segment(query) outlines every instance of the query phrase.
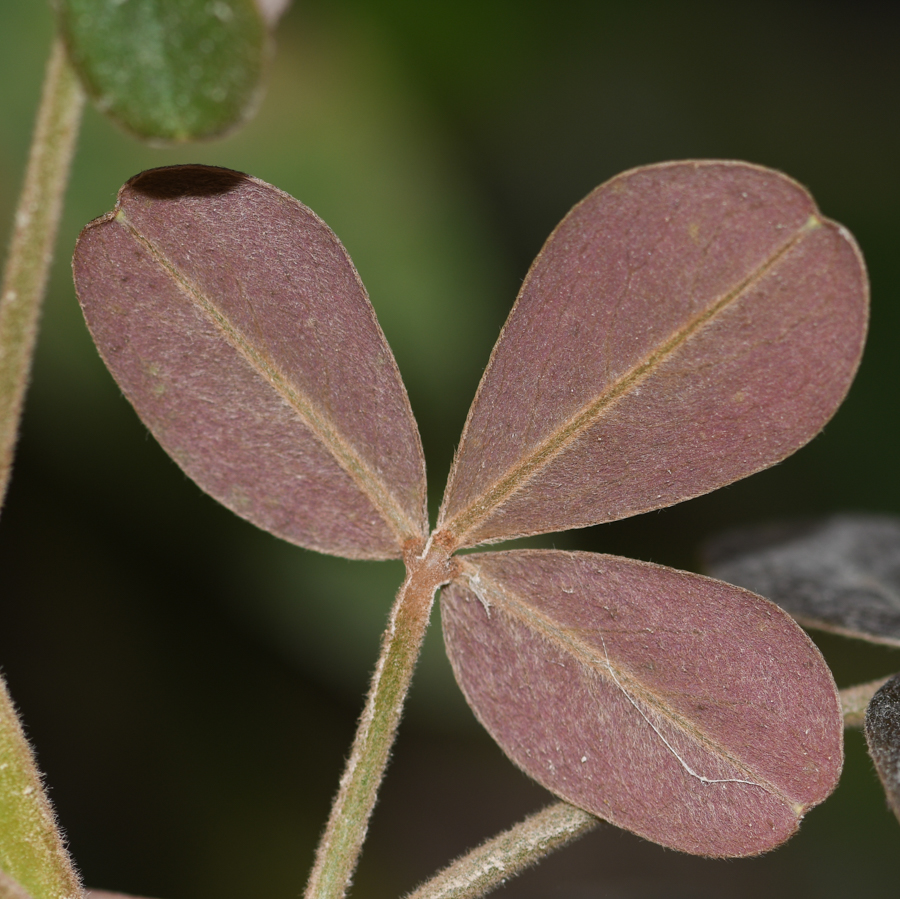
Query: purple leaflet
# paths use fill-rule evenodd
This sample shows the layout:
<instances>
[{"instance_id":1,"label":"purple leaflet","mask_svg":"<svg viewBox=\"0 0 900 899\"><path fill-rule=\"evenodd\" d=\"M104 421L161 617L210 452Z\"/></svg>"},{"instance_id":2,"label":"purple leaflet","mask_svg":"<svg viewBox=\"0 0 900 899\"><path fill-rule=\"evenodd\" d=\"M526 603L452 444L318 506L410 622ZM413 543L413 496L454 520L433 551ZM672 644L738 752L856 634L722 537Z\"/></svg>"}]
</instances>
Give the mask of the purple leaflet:
<instances>
[{"instance_id":1,"label":"purple leaflet","mask_svg":"<svg viewBox=\"0 0 900 899\"><path fill-rule=\"evenodd\" d=\"M442 615L446 645L458 682L482 723L516 764L562 799L663 845L708 856L746 856L772 849L793 833L803 815L832 792L842 767L843 723L834 681L818 650L787 614L765 599L718 581L646 563L595 554L552 551L514 551L462 556L460 576L442 593Z\"/></svg>"},{"instance_id":2,"label":"purple leaflet","mask_svg":"<svg viewBox=\"0 0 900 899\"><path fill-rule=\"evenodd\" d=\"M626 172L596 189L562 221L536 259L496 346L469 415L437 525L447 546L465 546L619 519L705 493L778 462L810 440L831 417L845 395L859 362L867 323L867 282L861 255L847 230L821 216L807 192L787 177L767 169L736 162L680 162Z\"/></svg>"},{"instance_id":3,"label":"purple leaflet","mask_svg":"<svg viewBox=\"0 0 900 899\"><path fill-rule=\"evenodd\" d=\"M199 165L145 171L122 187L115 210L87 226L79 240L73 264L77 292L95 342L118 383L154 435L192 479L233 511L276 535L311 549L356 558L396 558L427 535L424 463L418 433L397 368L354 267L335 235L307 207L270 185L239 173Z\"/></svg>"}]
</instances>

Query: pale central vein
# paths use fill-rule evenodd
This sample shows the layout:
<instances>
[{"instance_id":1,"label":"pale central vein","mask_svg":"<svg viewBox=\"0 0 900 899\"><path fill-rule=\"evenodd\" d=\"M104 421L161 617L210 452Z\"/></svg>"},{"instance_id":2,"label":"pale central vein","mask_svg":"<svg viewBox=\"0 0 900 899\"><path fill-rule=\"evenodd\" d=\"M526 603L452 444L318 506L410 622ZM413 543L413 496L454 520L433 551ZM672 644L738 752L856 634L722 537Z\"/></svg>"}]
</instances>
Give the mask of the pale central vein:
<instances>
[{"instance_id":1,"label":"pale central vein","mask_svg":"<svg viewBox=\"0 0 900 899\"><path fill-rule=\"evenodd\" d=\"M326 415L320 411L309 397L298 390L270 359L257 349L197 285L188 280L155 244L138 231L127 218L123 210L119 209L114 220L124 226L148 251L154 259L177 283L182 290L199 306L219 330L222 336L250 365L258 375L268 382L331 454L335 460L372 504L393 533L400 546L409 538L420 536L418 529L380 478L343 438Z\"/></svg>"},{"instance_id":2,"label":"pale central vein","mask_svg":"<svg viewBox=\"0 0 900 899\"><path fill-rule=\"evenodd\" d=\"M797 233L734 288L716 301L677 331L655 351L615 381L609 387L548 435L529 455L523 458L490 486L475 500L442 525L441 529L453 534L460 545L464 545L466 535L488 518L504 501L521 488L592 425L608 407L646 379L693 336L752 287L810 231L822 225L816 216L811 215Z\"/></svg>"}]
</instances>

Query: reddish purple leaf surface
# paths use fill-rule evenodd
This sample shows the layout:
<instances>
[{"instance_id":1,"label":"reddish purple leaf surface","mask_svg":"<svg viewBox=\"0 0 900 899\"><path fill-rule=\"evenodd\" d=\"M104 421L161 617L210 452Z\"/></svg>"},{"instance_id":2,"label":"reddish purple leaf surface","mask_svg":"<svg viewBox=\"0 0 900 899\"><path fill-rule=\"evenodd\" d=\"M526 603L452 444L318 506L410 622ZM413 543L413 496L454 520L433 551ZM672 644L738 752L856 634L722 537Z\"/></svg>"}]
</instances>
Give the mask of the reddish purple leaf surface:
<instances>
[{"instance_id":1,"label":"reddish purple leaf surface","mask_svg":"<svg viewBox=\"0 0 900 899\"><path fill-rule=\"evenodd\" d=\"M574 208L549 239L532 268L492 356L467 422L438 523L449 545L464 546L618 519L697 496L778 462L811 439L832 415L847 391L859 361L867 323L867 281L860 252L846 230L821 216L808 193L785 175L747 164L729 162L680 162L634 170L605 183Z\"/></svg>"},{"instance_id":2,"label":"reddish purple leaf surface","mask_svg":"<svg viewBox=\"0 0 900 899\"><path fill-rule=\"evenodd\" d=\"M518 766L561 798L662 845L709 856L746 856L772 849L792 834L806 811L826 798L835 786L842 766L843 722L835 683L817 648L784 611L758 596L724 583L667 568L611 556L553 551L516 551L462 556L462 575L442 592L442 616L447 650L460 686L482 724Z\"/></svg>"},{"instance_id":3,"label":"reddish purple leaf surface","mask_svg":"<svg viewBox=\"0 0 900 899\"><path fill-rule=\"evenodd\" d=\"M427 530L424 464L417 428L395 363L355 269L336 236L307 207L263 181L223 169L187 166L146 171L123 186L114 211L89 225L80 237L73 264L77 291L93 338L123 391L160 443L201 487L238 514L285 539L316 550L350 557L385 558L400 556L405 543L423 540Z\"/></svg>"}]
</instances>

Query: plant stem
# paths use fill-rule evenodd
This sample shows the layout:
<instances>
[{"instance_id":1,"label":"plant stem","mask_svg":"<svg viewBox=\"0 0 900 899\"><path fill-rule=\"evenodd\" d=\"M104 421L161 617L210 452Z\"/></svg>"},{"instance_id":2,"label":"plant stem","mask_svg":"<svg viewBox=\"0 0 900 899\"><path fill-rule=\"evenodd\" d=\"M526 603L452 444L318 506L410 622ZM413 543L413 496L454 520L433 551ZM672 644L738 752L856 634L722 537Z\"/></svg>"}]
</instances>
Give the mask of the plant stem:
<instances>
[{"instance_id":1,"label":"plant stem","mask_svg":"<svg viewBox=\"0 0 900 899\"><path fill-rule=\"evenodd\" d=\"M60 834L31 751L4 683L0 677L0 832L3 836L0 852L0 869L14 880L14 885L0 884L0 895L15 896L15 883L33 899L80 899L83 893Z\"/></svg>"},{"instance_id":2,"label":"plant stem","mask_svg":"<svg viewBox=\"0 0 900 899\"><path fill-rule=\"evenodd\" d=\"M56 38L47 67L40 106L23 186L16 213L14 229L0 294L0 508L6 493L24 397L28 382L41 304L45 290L72 157L77 139L84 99L77 77L67 61L61 40Z\"/></svg>"},{"instance_id":3,"label":"plant stem","mask_svg":"<svg viewBox=\"0 0 900 899\"><path fill-rule=\"evenodd\" d=\"M842 709L844 716L844 728L864 728L866 710L870 701L875 693L891 678L885 677L844 689L839 691Z\"/></svg>"},{"instance_id":4,"label":"plant stem","mask_svg":"<svg viewBox=\"0 0 900 899\"><path fill-rule=\"evenodd\" d=\"M456 860L408 896L407 899L477 899L558 849L572 842L598 825L601 820L565 802L557 802L536 813Z\"/></svg>"},{"instance_id":5,"label":"plant stem","mask_svg":"<svg viewBox=\"0 0 900 899\"><path fill-rule=\"evenodd\" d=\"M403 705L428 624L436 590L452 578L452 565L445 550L429 541L421 556L410 553L406 558L407 576L397 595L383 639L381 651L353 745L305 893L306 899L339 899L344 896L350 884L394 740Z\"/></svg>"}]
</instances>

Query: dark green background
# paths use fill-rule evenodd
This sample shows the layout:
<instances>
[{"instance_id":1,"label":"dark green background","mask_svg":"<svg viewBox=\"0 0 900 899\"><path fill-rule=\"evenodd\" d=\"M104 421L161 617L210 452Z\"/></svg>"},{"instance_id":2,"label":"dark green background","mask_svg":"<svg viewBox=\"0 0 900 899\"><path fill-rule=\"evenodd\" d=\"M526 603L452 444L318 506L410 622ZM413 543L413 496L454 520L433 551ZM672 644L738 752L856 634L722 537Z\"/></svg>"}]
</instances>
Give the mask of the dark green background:
<instances>
[{"instance_id":1,"label":"dark green background","mask_svg":"<svg viewBox=\"0 0 900 899\"><path fill-rule=\"evenodd\" d=\"M695 569L700 541L727 526L839 510L900 512L900 350L900 18L886 6L843 2L458 2L451 4L305 0L282 21L268 92L255 120L225 141L170 150L146 149L89 110L75 164L9 503L0 520L0 663L22 712L75 856L89 884L170 899L278 899L299 894L343 763L400 567L319 557L260 534L201 494L161 452L119 394L91 346L73 295L67 262L80 226L111 207L120 184L143 168L185 161L248 170L315 208L341 237L359 268L404 374L422 429L436 507L456 439L488 353L532 258L562 215L591 188L625 168L679 157L740 158L781 169L811 188L823 211L855 232L869 264L873 293L872 332L862 369L848 401L820 438L777 468L691 503L617 524L545 539L540 545L608 551ZM885 806L859 734L851 734L842 786L785 847L761 859L714 863L678 855L606 827L504 889L508 897L894 897L900 880L900 828ZM547 801L480 732L456 689L433 629L357 879L358 896L395 897L460 852ZM0 233L6 241L53 26L41 3L8 4L0 12ZM898 653L834 638L820 638L841 686L900 669Z\"/></svg>"}]
</instances>

